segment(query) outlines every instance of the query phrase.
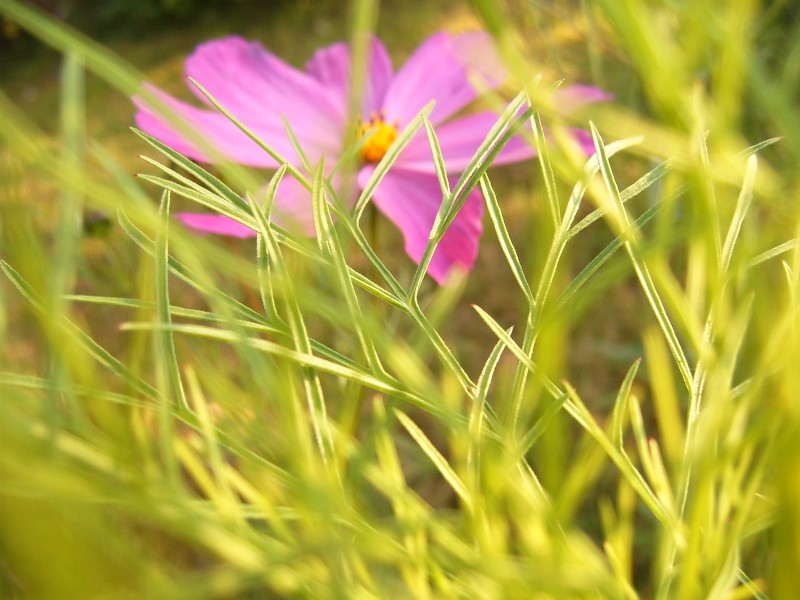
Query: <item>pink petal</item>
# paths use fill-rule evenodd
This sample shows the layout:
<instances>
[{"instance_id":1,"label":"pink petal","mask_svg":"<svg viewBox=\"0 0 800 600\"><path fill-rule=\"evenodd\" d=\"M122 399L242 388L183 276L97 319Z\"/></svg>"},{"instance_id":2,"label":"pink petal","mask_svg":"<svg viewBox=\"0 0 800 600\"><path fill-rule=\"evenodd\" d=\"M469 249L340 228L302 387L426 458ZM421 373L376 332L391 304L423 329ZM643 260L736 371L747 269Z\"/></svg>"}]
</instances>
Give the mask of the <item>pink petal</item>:
<instances>
[{"instance_id":1,"label":"pink petal","mask_svg":"<svg viewBox=\"0 0 800 600\"><path fill-rule=\"evenodd\" d=\"M340 42L317 50L306 64L306 72L317 80L328 89L333 100L339 104L339 109L346 115L350 74L350 56L349 49L346 43Z\"/></svg>"},{"instance_id":2,"label":"pink petal","mask_svg":"<svg viewBox=\"0 0 800 600\"><path fill-rule=\"evenodd\" d=\"M569 130L580 147L587 156L592 156L595 152L594 142L590 132L584 129L576 128L570 128Z\"/></svg>"},{"instance_id":3,"label":"pink petal","mask_svg":"<svg viewBox=\"0 0 800 600\"><path fill-rule=\"evenodd\" d=\"M383 106L386 94L391 83L394 73L391 59L385 47L376 37L370 42L366 76L365 97L363 109L365 116L369 113L379 111Z\"/></svg>"},{"instance_id":4,"label":"pink petal","mask_svg":"<svg viewBox=\"0 0 800 600\"><path fill-rule=\"evenodd\" d=\"M417 263L421 258L442 199L442 195L437 178L433 175L394 168L382 180L375 192L373 200L380 211L400 229L404 237L406 253ZM427 273L440 284L444 284L453 269L459 268L467 271L471 269L477 256L478 245L482 229L481 220L483 208L480 192L473 191L438 246ZM358 176L359 185L364 186L374 167L363 167Z\"/></svg>"},{"instance_id":5,"label":"pink petal","mask_svg":"<svg viewBox=\"0 0 800 600\"><path fill-rule=\"evenodd\" d=\"M315 78L290 66L262 47L261 43L248 41L236 35L200 44L186 60L186 74L197 81L223 106L244 124L255 131L263 132L267 144L277 144L286 138L281 117L286 119L312 162L316 161L322 153L330 154L339 152L347 114L342 111L341 103L332 98L331 90ZM205 101L205 97L193 87L194 92Z\"/></svg>"},{"instance_id":6,"label":"pink petal","mask_svg":"<svg viewBox=\"0 0 800 600\"><path fill-rule=\"evenodd\" d=\"M438 123L459 110L476 98L481 89L476 89L471 81L479 80L483 88L493 89L502 83L506 76L506 71L489 35L484 32L477 31L455 35L440 32L428 38L414 53L396 75L389 88L383 107L389 120L398 122L402 126L406 124L431 100L437 102L429 118L433 124Z\"/></svg>"},{"instance_id":7,"label":"pink petal","mask_svg":"<svg viewBox=\"0 0 800 600\"><path fill-rule=\"evenodd\" d=\"M495 124L499 116L489 110L449 121L434 128L436 132L448 172L458 172L463 171L485 139L489 131ZM397 166L406 169L435 173L430 147L425 133L421 132L412 140L398 159ZM520 136L515 134L507 143L492 164L505 164L522 161L535 156L536 150Z\"/></svg>"},{"instance_id":8,"label":"pink petal","mask_svg":"<svg viewBox=\"0 0 800 600\"><path fill-rule=\"evenodd\" d=\"M158 97L183 122L183 128L169 123L174 120L166 116L161 116L140 97L134 97L133 101L137 108L135 121L138 128L180 153L192 159L204 162L213 162L210 156L199 147L197 141L190 141L189 136L178 130L186 129L215 149L230 161L256 167L277 168L277 163L267 153L251 140L228 119L221 113L198 108L180 101L157 89L148 85L147 90ZM287 138L276 138L263 128L255 129L254 133L264 138L272 137L276 151L285 153L287 160L296 156Z\"/></svg>"},{"instance_id":9,"label":"pink petal","mask_svg":"<svg viewBox=\"0 0 800 600\"><path fill-rule=\"evenodd\" d=\"M188 213L180 212L174 214L183 224L192 229L202 232L223 235L232 237L243 238L255 237L257 235L255 231L243 225L236 221L225 216L211 213Z\"/></svg>"},{"instance_id":10,"label":"pink petal","mask_svg":"<svg viewBox=\"0 0 800 600\"><path fill-rule=\"evenodd\" d=\"M345 112L349 98L349 88L351 73L351 63L349 47L344 43L337 43L317 51L306 66L306 71L328 88L332 97L340 101ZM373 36L368 45L367 66L362 115L368 118L371 112L379 112L393 74L392 62L384 45Z\"/></svg>"},{"instance_id":11,"label":"pink petal","mask_svg":"<svg viewBox=\"0 0 800 600\"><path fill-rule=\"evenodd\" d=\"M587 104L598 102L609 101L613 99L613 95L593 86L581 84L577 84L557 89L553 94L553 98L555 106L564 113L575 110Z\"/></svg>"}]
</instances>

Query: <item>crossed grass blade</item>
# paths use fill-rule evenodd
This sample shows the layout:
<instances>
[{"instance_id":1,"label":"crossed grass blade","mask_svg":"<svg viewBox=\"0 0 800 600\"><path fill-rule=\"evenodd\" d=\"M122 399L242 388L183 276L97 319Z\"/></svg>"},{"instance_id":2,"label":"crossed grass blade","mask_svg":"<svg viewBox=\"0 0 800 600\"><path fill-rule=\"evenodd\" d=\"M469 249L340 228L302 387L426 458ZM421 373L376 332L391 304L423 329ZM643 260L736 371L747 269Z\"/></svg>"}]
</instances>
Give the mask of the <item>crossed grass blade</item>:
<instances>
[{"instance_id":1,"label":"crossed grass blade","mask_svg":"<svg viewBox=\"0 0 800 600\"><path fill-rule=\"evenodd\" d=\"M639 243L639 232L633 226L629 219L609 163L609 157L597 128L591 123L591 129L600 168L611 203L608 208L608 214L624 237L624 245L629 254L641 286L666 339L674 358L677 368L688 390L692 387L692 370L655 284L643 257Z\"/></svg>"},{"instance_id":2,"label":"crossed grass blade","mask_svg":"<svg viewBox=\"0 0 800 600\"><path fill-rule=\"evenodd\" d=\"M573 388L566 383L563 391L554 383L541 374L536 366L520 347L494 319L479 307L475 306L475 310L493 332L530 373L541 380L546 390L557 400L566 394L569 400L563 404L565 410L584 429L594 438L626 477L656 518L673 531L678 531L675 526L676 518L662 504L641 474L625 454L616 447L593 417Z\"/></svg>"},{"instance_id":3,"label":"crossed grass blade","mask_svg":"<svg viewBox=\"0 0 800 600\"><path fill-rule=\"evenodd\" d=\"M335 273L336 280L343 297L360 346L369 367L374 372L378 373L383 371L380 359L373 342L362 324L364 317L358 301L351 277L349 276L347 263L339 236L333 224L330 209L331 203L327 202L321 179L323 171L319 171L320 178L318 191L312 197L315 226L321 251L330 257Z\"/></svg>"},{"instance_id":4,"label":"crossed grass blade","mask_svg":"<svg viewBox=\"0 0 800 600\"><path fill-rule=\"evenodd\" d=\"M450 186L445 163L438 138L432 125L425 114L423 120L426 134L432 154L435 172L441 190L442 200L436 215L425 247L409 287L408 296L411 302L417 304L420 287L436 250L441 222L449 210L452 199Z\"/></svg>"},{"instance_id":5,"label":"crossed grass blade","mask_svg":"<svg viewBox=\"0 0 800 600\"><path fill-rule=\"evenodd\" d=\"M172 163L184 170L203 186L195 184L197 191L209 190L215 192L218 196L227 200L229 204L245 212L248 207L239 194L237 194L219 179L197 164L146 133L136 128L131 128L133 132L154 148ZM141 157L176 178L178 174L172 169L145 157ZM195 182L190 179L184 179L185 182Z\"/></svg>"}]
</instances>

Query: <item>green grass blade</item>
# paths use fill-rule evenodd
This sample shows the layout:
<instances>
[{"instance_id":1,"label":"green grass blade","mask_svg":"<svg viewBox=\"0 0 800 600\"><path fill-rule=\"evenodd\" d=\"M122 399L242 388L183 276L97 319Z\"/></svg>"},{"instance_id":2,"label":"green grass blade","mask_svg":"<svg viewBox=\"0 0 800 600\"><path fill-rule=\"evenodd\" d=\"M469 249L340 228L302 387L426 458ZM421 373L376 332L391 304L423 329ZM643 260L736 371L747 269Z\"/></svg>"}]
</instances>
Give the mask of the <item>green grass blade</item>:
<instances>
[{"instance_id":1,"label":"green grass blade","mask_svg":"<svg viewBox=\"0 0 800 600\"><path fill-rule=\"evenodd\" d=\"M333 225L330 210L330 204L326 199L321 179L320 186L315 196L312 195L315 226L319 244L323 253L329 255L334 268L337 284L345 300L348 312L362 351L366 359L371 371L378 373L383 371L380 359L372 341L367 335L362 322L365 318L357 298L352 280L349 275L345 256L336 230ZM318 172L320 179L323 173Z\"/></svg>"},{"instance_id":2,"label":"green grass blade","mask_svg":"<svg viewBox=\"0 0 800 600\"><path fill-rule=\"evenodd\" d=\"M188 173L191 177L200 182L205 189L214 192L220 197L225 199L233 206L243 211L248 209L241 196L237 194L219 179L192 161L141 130L131 128L133 132L172 162ZM145 157L141 157L168 173L175 175L174 171Z\"/></svg>"},{"instance_id":3,"label":"green grass blade","mask_svg":"<svg viewBox=\"0 0 800 600\"><path fill-rule=\"evenodd\" d=\"M768 261L781 255L794 250L798 244L798 240L789 240L755 256L747 262L747 267L750 268Z\"/></svg>"},{"instance_id":4,"label":"green grass blade","mask_svg":"<svg viewBox=\"0 0 800 600\"><path fill-rule=\"evenodd\" d=\"M554 398L537 418L535 423L530 429L520 436L512 455L515 461L522 461L536 442L545 432L550 425L558 413L565 409L565 404L569 398L568 394L564 393L559 396Z\"/></svg>"},{"instance_id":5,"label":"green grass blade","mask_svg":"<svg viewBox=\"0 0 800 600\"><path fill-rule=\"evenodd\" d=\"M496 336L506 345L511 352L526 369L541 381L546 390L555 398L561 397L563 393L559 387L540 372L531 359L515 341L511 338L510 334L497 323L495 319L479 306L473 304L473 308Z\"/></svg>"},{"instance_id":6,"label":"green grass blade","mask_svg":"<svg viewBox=\"0 0 800 600\"><path fill-rule=\"evenodd\" d=\"M541 169L548 203L555 230L559 228L562 218L561 210L556 187L555 176L550 159L543 126L541 121L541 117L538 111L534 111L531 117L531 122L533 127L535 146L537 151L538 159ZM528 103L532 104L529 97Z\"/></svg>"},{"instance_id":7,"label":"green grass blade","mask_svg":"<svg viewBox=\"0 0 800 600\"><path fill-rule=\"evenodd\" d=\"M745 176L737 202L732 220L722 248L721 257L721 272L724 273L728 271L731 261L735 244L740 234L743 222L751 204L753 197L753 191L757 170L757 158L754 153L748 158Z\"/></svg>"},{"instance_id":8,"label":"green grass blade","mask_svg":"<svg viewBox=\"0 0 800 600\"><path fill-rule=\"evenodd\" d=\"M154 184L163 189L202 205L216 212L251 228L253 227L253 223L249 213L249 207L247 210L232 206L227 202L216 195L205 191L199 191L193 188L178 184L166 179L149 175L140 175L141 179Z\"/></svg>"},{"instance_id":9,"label":"green grass blade","mask_svg":"<svg viewBox=\"0 0 800 600\"><path fill-rule=\"evenodd\" d=\"M216 312L181 307L170 305L170 316L216 324L230 324L242 331L250 330L286 341L291 341L290 335L284 327L276 327L248 319L231 319ZM100 304L136 310L155 311L157 307L155 303L129 298L90 296L75 294L66 298L73 302ZM359 369L360 365L355 361L323 344L317 340L312 339L311 343L315 354L353 369Z\"/></svg>"},{"instance_id":10,"label":"green grass blade","mask_svg":"<svg viewBox=\"0 0 800 600\"><path fill-rule=\"evenodd\" d=\"M450 186L442 153L438 139L434 130L427 118L423 116L426 131L433 158L434 166L441 191L442 199L430 231L428 240L412 279L408 294L409 301L417 303L419 290L439 242L445 233L442 227L444 216L448 213L452 199L450 192Z\"/></svg>"},{"instance_id":11,"label":"green grass blade","mask_svg":"<svg viewBox=\"0 0 800 600\"><path fill-rule=\"evenodd\" d=\"M680 531L676 524L678 520L662 503L658 496L651 488L640 472L636 468L625 453L616 448L573 389L567 384L567 391L570 401L564 405L567 411L592 437L604 450L655 517L672 533L677 536Z\"/></svg>"},{"instance_id":12,"label":"green grass blade","mask_svg":"<svg viewBox=\"0 0 800 600\"><path fill-rule=\"evenodd\" d=\"M157 322L167 327L159 330L157 344L159 359L157 364L163 366L165 372L166 386L170 393L163 399L167 403L170 398L175 402L180 410L189 410L181 378L173 336L168 327L171 323L171 306L169 290L169 247L168 236L169 232L170 200L169 192L165 191L162 196L160 207L161 224L155 242L155 286Z\"/></svg>"},{"instance_id":13,"label":"green grass blade","mask_svg":"<svg viewBox=\"0 0 800 600\"><path fill-rule=\"evenodd\" d=\"M487 416L487 400L490 386L505 345L499 341L494 347L483 367L476 383L476 390L475 399L470 409L469 421L467 429L469 438L469 443L466 456L466 464L469 477L468 482L473 497L480 493L481 454L482 438L484 434L483 426Z\"/></svg>"},{"instance_id":14,"label":"green grass blade","mask_svg":"<svg viewBox=\"0 0 800 600\"><path fill-rule=\"evenodd\" d=\"M447 198L451 192L449 179L447 175L447 170L439 141L434 129L426 114L423 114L423 123L428 141L431 149L435 172L439 183L443 198Z\"/></svg>"},{"instance_id":15,"label":"green grass blade","mask_svg":"<svg viewBox=\"0 0 800 600\"><path fill-rule=\"evenodd\" d=\"M622 236L618 236L610 243L582 269L580 273L571 281L553 304L551 310L558 312L564 309L574 297L577 292L583 287L593 274L597 273L613 256L618 250L624 246L624 240ZM661 208L660 204L655 204L642 214L634 223L637 228L641 228L655 217Z\"/></svg>"},{"instance_id":16,"label":"green grass blade","mask_svg":"<svg viewBox=\"0 0 800 600\"><path fill-rule=\"evenodd\" d=\"M189 411L180 374L172 330L168 329L171 322L170 311L168 264L169 251L168 234L170 196L167 190L162 195L159 211L161 220L155 243L155 273L156 317L158 326L155 331L156 367L156 378L162 391L159 395L159 427L161 456L172 487L179 487L181 476L175 441L176 429L172 414L172 403L177 406L179 412Z\"/></svg>"},{"instance_id":17,"label":"green grass blade","mask_svg":"<svg viewBox=\"0 0 800 600\"><path fill-rule=\"evenodd\" d=\"M257 239L257 266L259 277L259 287L262 305L268 318L277 322L283 322L279 316L272 283L271 269L267 247L268 224L271 220L272 210L274 206L277 190L287 170L285 166L281 166L271 178L265 192L264 206L261 210L251 197L249 203L257 225L257 230L260 234Z\"/></svg>"},{"instance_id":18,"label":"green grass blade","mask_svg":"<svg viewBox=\"0 0 800 600\"><path fill-rule=\"evenodd\" d=\"M510 139L517 134L518 129L527 121L532 111L528 109L519 116L518 113L525 102L525 95L522 91L506 108L492 127L468 164L452 191L449 210L449 214L445 218L440 229L444 232L451 225L467 198L469 193L478 185L479 180Z\"/></svg>"},{"instance_id":19,"label":"green grass blade","mask_svg":"<svg viewBox=\"0 0 800 600\"><path fill-rule=\"evenodd\" d=\"M643 259L639 244L639 237L638 230L633 228L629 220L610 166L604 144L594 124L592 124L592 133L603 179L611 200L609 210L613 211L613 217L625 240L624 244L627 249L643 290L666 339L687 389L691 391L693 378L691 368L649 271Z\"/></svg>"},{"instance_id":20,"label":"green grass blade","mask_svg":"<svg viewBox=\"0 0 800 600\"><path fill-rule=\"evenodd\" d=\"M671 168L668 162L663 162L654 169L650 171L621 192L622 203L626 203L647 189L665 175L670 172ZM602 218L605 213L605 207L599 207L570 228L568 235L572 237L579 233L593 223Z\"/></svg>"},{"instance_id":21,"label":"green grass blade","mask_svg":"<svg viewBox=\"0 0 800 600\"><path fill-rule=\"evenodd\" d=\"M265 212L261 211L253 203L252 212L258 223L259 232L264 241L270 262L276 275L282 278L281 290L288 328L295 350L304 355L313 353L301 310L297 302L295 286L279 245L272 231L272 226L268 219L272 210L275 196L274 191L269 197ZM335 465L335 452L322 389L318 374L314 368L304 370L302 380L315 439L323 465L326 469ZM312 186L312 196L322 194L322 176L323 164L322 161L314 175ZM278 182L273 179L274 185L273 190L277 188Z\"/></svg>"},{"instance_id":22,"label":"green grass blade","mask_svg":"<svg viewBox=\"0 0 800 600\"><path fill-rule=\"evenodd\" d=\"M589 180L596 174L600 167L594 155L585 164L583 177L574 187L558 226L547 254L536 291L529 305L529 315L523 337L522 349L528 357L532 355L541 325L541 317L546 307L557 271L569 240L569 230L577 215L586 191ZM515 374L512 396L512 429L516 427L521 410L528 371L519 364ZM617 141L610 150L614 154L640 142L639 137Z\"/></svg>"},{"instance_id":23,"label":"green grass blade","mask_svg":"<svg viewBox=\"0 0 800 600\"><path fill-rule=\"evenodd\" d=\"M534 302L533 294L515 248L508 232L497 197L489 180L488 175L484 175L480 180L480 184L486 206L497 236L499 244L516 280L526 299L530 309Z\"/></svg>"},{"instance_id":24,"label":"green grass blade","mask_svg":"<svg viewBox=\"0 0 800 600\"><path fill-rule=\"evenodd\" d=\"M599 444L618 467L659 521L672 528L675 520L664 508L654 492L650 488L644 479L628 458L617 449L570 386L565 384L569 400L563 404L564 410L574 418L578 424L588 432ZM542 375L537 367L523 351L497 323L492 317L478 306L473 306L479 315L495 334L528 370L533 375L542 381L547 391L556 399L560 399L564 394L559 387Z\"/></svg>"},{"instance_id":25,"label":"green grass blade","mask_svg":"<svg viewBox=\"0 0 800 600\"><path fill-rule=\"evenodd\" d=\"M409 389L401 382L385 374L379 376L367 372L362 368L344 364L310 353L305 353L289 348L283 344L257 338L243 337L237 332L206 326L174 323L169 327L174 332L227 342L242 343L257 350L271 354L317 371L330 374L418 406L431 413L456 423L466 424L466 418L456 413L446 410L440 403L424 397ZM127 323L122 325L121 330L150 330L159 327L152 323Z\"/></svg>"},{"instance_id":26,"label":"green grass blade","mask_svg":"<svg viewBox=\"0 0 800 600\"><path fill-rule=\"evenodd\" d=\"M409 434L456 493L462 500L466 506L467 510L471 512L474 508L474 501L469 491L446 459L414 421L403 412L395 409L394 414Z\"/></svg>"}]
</instances>

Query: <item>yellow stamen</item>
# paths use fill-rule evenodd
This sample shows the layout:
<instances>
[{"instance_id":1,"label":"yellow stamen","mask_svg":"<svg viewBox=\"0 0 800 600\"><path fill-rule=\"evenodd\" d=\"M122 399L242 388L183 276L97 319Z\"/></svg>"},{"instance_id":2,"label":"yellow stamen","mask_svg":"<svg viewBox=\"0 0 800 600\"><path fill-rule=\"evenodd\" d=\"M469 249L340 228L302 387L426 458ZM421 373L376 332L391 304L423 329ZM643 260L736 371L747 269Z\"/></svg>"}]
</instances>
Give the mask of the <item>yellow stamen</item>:
<instances>
[{"instance_id":1,"label":"yellow stamen","mask_svg":"<svg viewBox=\"0 0 800 600\"><path fill-rule=\"evenodd\" d=\"M388 149L398 136L398 131L396 127L385 122L382 115L373 114L369 122L363 122L358 125L358 135L360 139L369 133L369 137L364 142L360 150L360 155L363 161L369 163L376 163L380 161L386 153Z\"/></svg>"}]
</instances>

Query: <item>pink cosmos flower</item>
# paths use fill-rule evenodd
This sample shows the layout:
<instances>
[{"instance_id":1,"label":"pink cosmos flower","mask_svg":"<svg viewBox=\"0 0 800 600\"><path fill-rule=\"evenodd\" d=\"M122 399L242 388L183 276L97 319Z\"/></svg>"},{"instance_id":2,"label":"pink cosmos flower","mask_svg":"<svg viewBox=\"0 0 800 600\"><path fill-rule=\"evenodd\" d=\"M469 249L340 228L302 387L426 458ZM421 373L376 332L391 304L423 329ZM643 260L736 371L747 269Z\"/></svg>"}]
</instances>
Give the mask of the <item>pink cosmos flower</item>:
<instances>
[{"instance_id":1,"label":"pink cosmos flower","mask_svg":"<svg viewBox=\"0 0 800 600\"><path fill-rule=\"evenodd\" d=\"M317 50L302 72L288 65L257 43L233 36L201 43L186 60L186 75L198 81L228 111L294 166L302 166L281 119L287 120L309 162L315 165L323 154L331 166L343 151L347 128L351 61L347 44L339 43ZM492 110L452 118L478 97L478 89L495 89L505 80L506 71L488 34L478 31L458 34L438 33L425 40L396 73L384 45L373 37L369 46L359 134L372 133L360 149L361 164L355 180L361 189L398 134L432 99L436 103L429 117L439 139L447 170L454 183L499 117ZM374 192L372 202L403 232L406 253L418 263L423 253L442 197L427 139L422 129L409 143ZM277 163L215 108L196 108L152 87L148 88L229 160L254 167L277 169ZM479 190L473 190L438 246L427 273L442 284L454 268L470 270L477 255L483 207ZM298 227L308 234L314 234L310 193L294 179L285 177L277 192L274 219L281 225ZM137 127L184 155L202 162L211 162L208 156L140 98L135 98ZM256 236L250 228L221 215L202 213L178 213L178 217L188 226L201 231L239 237ZM514 136L496 158L497 165L534 157L535 151L522 139ZM563 88L563 100L576 104L608 99L602 91L586 86ZM592 153L590 137L576 129L576 138L588 153ZM192 86L199 99L209 106L207 99Z\"/></svg>"}]
</instances>

